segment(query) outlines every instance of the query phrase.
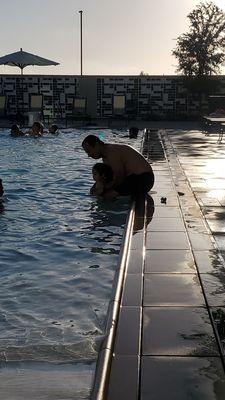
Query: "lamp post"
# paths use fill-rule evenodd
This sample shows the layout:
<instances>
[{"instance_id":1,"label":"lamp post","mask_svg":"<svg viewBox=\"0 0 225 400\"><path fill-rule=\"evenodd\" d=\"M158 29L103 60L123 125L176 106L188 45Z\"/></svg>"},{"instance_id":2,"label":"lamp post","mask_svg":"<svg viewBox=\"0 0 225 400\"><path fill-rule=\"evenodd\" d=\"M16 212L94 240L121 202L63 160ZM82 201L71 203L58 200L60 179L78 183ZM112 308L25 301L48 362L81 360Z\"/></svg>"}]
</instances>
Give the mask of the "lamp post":
<instances>
[{"instance_id":1,"label":"lamp post","mask_svg":"<svg viewBox=\"0 0 225 400\"><path fill-rule=\"evenodd\" d=\"M82 55L83 50L82 37L82 17L83 11L81 10L79 11L80 15L80 56L81 70L80 74L82 77L83 73L83 53Z\"/></svg>"}]
</instances>

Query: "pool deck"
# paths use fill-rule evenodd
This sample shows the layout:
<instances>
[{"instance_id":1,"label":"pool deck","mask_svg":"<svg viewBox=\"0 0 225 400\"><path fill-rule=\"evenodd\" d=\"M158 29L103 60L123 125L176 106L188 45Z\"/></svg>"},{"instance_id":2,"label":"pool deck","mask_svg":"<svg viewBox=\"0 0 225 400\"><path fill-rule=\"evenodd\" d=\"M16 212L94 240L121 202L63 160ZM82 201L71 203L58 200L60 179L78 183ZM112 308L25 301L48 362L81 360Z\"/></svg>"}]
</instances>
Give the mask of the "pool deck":
<instances>
[{"instance_id":1,"label":"pool deck","mask_svg":"<svg viewBox=\"0 0 225 400\"><path fill-rule=\"evenodd\" d=\"M92 398L100 400L204 400L225 399L225 262L225 142L217 144L217 136L206 136L200 130L192 129L150 130L144 149L144 153L151 163L156 177L155 184L146 202L144 212L138 210L131 225L132 232L130 236L121 297L118 301L118 318L111 319L111 326L115 331L114 339L103 343L101 352L108 361L109 369L107 373L107 363L99 363L98 377Z\"/></svg>"}]
</instances>

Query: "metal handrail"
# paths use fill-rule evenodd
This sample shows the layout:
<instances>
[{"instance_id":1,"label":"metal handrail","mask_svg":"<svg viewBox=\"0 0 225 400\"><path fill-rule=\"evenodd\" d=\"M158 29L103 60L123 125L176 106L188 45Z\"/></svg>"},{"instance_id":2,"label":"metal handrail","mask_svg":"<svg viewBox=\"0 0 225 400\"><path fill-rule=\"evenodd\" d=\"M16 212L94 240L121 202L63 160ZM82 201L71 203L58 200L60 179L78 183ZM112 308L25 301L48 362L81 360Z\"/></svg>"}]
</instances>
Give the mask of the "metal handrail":
<instances>
[{"instance_id":1,"label":"metal handrail","mask_svg":"<svg viewBox=\"0 0 225 400\"><path fill-rule=\"evenodd\" d=\"M134 218L134 213L135 205L133 202L126 221L120 253L118 264L117 274L114 280L113 289L113 295L109 305L107 322L106 325L106 335L101 347L101 351L99 353L94 381L94 385L91 396L91 400L105 400L106 398L112 359L114 345L119 313L126 268L130 241Z\"/></svg>"}]
</instances>

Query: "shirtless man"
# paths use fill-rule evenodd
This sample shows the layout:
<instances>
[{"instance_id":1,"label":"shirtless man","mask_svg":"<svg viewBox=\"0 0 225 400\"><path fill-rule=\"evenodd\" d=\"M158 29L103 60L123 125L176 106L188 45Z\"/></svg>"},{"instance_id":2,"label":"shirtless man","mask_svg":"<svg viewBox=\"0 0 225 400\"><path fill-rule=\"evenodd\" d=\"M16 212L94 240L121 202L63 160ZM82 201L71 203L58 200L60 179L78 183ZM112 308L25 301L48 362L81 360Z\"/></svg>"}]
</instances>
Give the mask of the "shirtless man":
<instances>
[{"instance_id":1,"label":"shirtless man","mask_svg":"<svg viewBox=\"0 0 225 400\"><path fill-rule=\"evenodd\" d=\"M131 195L133 199L138 199L149 191L153 187L154 181L154 175L151 166L140 153L128 145L122 144L110 144L102 142L97 136L89 135L83 140L82 145L83 148L89 157L96 159L102 158L103 163L107 164L113 169L114 177L111 188L107 192L105 196L107 198L112 198L119 194L120 195Z\"/></svg>"}]
</instances>

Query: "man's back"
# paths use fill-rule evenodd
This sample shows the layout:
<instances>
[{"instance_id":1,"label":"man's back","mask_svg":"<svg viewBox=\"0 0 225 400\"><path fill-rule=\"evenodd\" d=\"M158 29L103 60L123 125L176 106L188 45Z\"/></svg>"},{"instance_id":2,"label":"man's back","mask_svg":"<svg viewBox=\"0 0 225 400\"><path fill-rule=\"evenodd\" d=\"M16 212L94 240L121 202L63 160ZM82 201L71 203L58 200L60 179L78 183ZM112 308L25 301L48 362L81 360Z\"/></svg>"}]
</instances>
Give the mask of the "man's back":
<instances>
[{"instance_id":1,"label":"man's back","mask_svg":"<svg viewBox=\"0 0 225 400\"><path fill-rule=\"evenodd\" d=\"M129 175L134 174L138 175L147 172L152 172L152 169L150 165L141 154L129 145L119 144L105 144L103 162L111 166L114 172L115 180L119 182Z\"/></svg>"}]
</instances>

